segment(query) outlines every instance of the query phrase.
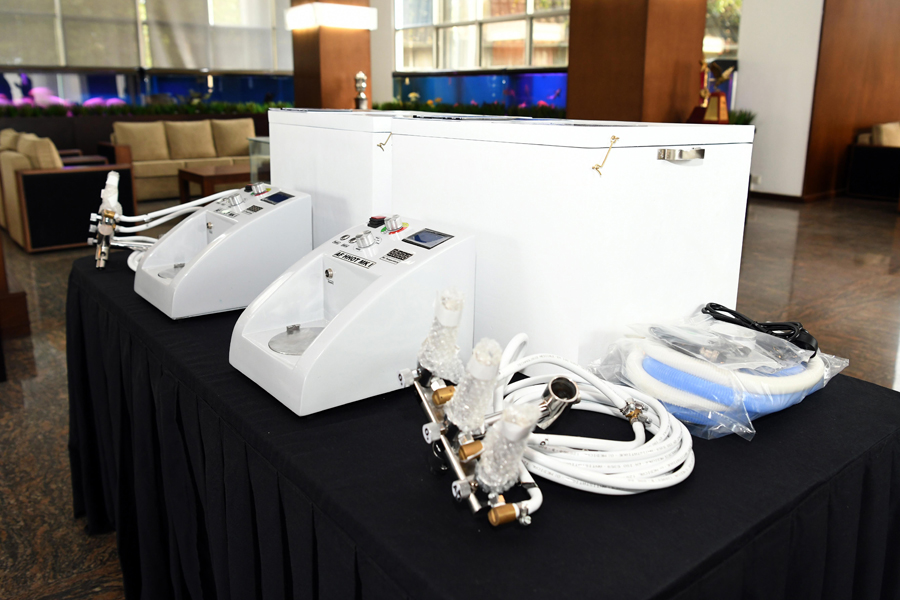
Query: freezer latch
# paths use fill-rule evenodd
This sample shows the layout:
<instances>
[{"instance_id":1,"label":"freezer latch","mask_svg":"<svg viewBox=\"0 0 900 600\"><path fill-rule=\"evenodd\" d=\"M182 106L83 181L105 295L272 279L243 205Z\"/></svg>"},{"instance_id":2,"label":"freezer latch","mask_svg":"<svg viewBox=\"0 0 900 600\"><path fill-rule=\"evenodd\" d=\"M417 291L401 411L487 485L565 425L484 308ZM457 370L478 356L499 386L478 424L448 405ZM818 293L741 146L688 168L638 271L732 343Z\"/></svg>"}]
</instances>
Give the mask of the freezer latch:
<instances>
[{"instance_id":1,"label":"freezer latch","mask_svg":"<svg viewBox=\"0 0 900 600\"><path fill-rule=\"evenodd\" d=\"M705 149L701 148L694 148L689 150L679 149L660 149L657 156L658 160L676 161L689 160L702 160L705 156Z\"/></svg>"}]
</instances>

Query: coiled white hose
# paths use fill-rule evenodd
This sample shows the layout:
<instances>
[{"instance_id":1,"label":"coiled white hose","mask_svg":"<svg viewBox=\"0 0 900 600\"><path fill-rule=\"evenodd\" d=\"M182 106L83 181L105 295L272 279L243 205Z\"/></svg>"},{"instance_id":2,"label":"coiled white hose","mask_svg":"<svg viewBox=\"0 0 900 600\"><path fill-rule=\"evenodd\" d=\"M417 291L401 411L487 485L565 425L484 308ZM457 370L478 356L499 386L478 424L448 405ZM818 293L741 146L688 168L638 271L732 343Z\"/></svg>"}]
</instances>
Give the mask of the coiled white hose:
<instances>
[{"instance_id":1,"label":"coiled white hose","mask_svg":"<svg viewBox=\"0 0 900 600\"><path fill-rule=\"evenodd\" d=\"M501 357L500 372L494 396L495 410L500 410L507 403L538 402L547 383L559 374L530 377L513 383L508 383L515 373L537 364L551 364L567 371L562 374L575 380L579 388L581 400L573 409L592 411L623 419L631 401L643 403L646 424L636 420L632 424L635 438L630 441L621 441L540 433L530 434L523 463L531 473L577 489L601 494L624 495L673 486L688 478L694 466L691 436L683 424L672 416L658 400L633 389L609 383L576 364L551 354L537 354L520 358L528 339L525 334L519 334L508 344ZM647 440L646 431L653 435Z\"/></svg>"}]
</instances>

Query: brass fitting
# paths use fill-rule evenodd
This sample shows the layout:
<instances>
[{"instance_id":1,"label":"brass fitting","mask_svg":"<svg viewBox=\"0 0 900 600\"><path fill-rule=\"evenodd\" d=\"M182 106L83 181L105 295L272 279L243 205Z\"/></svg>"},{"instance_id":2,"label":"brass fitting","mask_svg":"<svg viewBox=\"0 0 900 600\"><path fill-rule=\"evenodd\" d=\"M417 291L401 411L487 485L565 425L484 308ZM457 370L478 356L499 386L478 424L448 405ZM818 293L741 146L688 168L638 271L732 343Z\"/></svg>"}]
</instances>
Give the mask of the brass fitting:
<instances>
[{"instance_id":1,"label":"brass fitting","mask_svg":"<svg viewBox=\"0 0 900 600\"><path fill-rule=\"evenodd\" d=\"M447 387L440 388L434 391L432 395L432 400L435 406L440 406L448 402L453 396L455 392L455 386L445 386Z\"/></svg>"},{"instance_id":2,"label":"brass fitting","mask_svg":"<svg viewBox=\"0 0 900 600\"><path fill-rule=\"evenodd\" d=\"M458 454L461 461L466 462L480 454L483 450L483 445L481 441L474 441L460 446Z\"/></svg>"},{"instance_id":3,"label":"brass fitting","mask_svg":"<svg viewBox=\"0 0 900 600\"><path fill-rule=\"evenodd\" d=\"M517 509L515 504L504 504L491 508L488 514L488 519L491 525L495 527L511 522L517 519Z\"/></svg>"}]
</instances>

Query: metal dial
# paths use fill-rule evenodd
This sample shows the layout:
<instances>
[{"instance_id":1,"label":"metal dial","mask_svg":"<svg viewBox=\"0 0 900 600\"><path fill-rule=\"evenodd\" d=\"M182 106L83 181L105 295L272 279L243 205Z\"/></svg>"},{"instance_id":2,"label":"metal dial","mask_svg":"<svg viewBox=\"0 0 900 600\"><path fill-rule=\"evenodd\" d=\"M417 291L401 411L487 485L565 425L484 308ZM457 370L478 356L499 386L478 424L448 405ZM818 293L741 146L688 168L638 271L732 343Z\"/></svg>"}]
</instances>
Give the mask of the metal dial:
<instances>
[{"instance_id":1,"label":"metal dial","mask_svg":"<svg viewBox=\"0 0 900 600\"><path fill-rule=\"evenodd\" d=\"M356 240L357 246L361 249L369 247L373 245L376 241L374 236L371 230L366 230L361 233L357 235Z\"/></svg>"},{"instance_id":2,"label":"metal dial","mask_svg":"<svg viewBox=\"0 0 900 600\"><path fill-rule=\"evenodd\" d=\"M394 232L402 229L403 225L402 221L399 215L396 214L386 220L385 223L386 227L389 232Z\"/></svg>"}]
</instances>

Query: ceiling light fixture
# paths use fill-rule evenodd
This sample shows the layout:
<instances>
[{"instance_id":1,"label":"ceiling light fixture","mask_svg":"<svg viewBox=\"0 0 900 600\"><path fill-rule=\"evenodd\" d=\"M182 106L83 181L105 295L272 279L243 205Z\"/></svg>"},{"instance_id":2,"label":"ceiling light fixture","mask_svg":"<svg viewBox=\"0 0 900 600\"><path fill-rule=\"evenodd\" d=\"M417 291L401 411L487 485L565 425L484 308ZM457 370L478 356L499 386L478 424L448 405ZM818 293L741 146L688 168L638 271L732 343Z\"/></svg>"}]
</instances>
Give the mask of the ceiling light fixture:
<instances>
[{"instance_id":1,"label":"ceiling light fixture","mask_svg":"<svg viewBox=\"0 0 900 600\"><path fill-rule=\"evenodd\" d=\"M373 30L377 29L377 9L363 6L314 2L291 7L285 12L287 29L293 30L314 28L322 26L326 27Z\"/></svg>"}]
</instances>

